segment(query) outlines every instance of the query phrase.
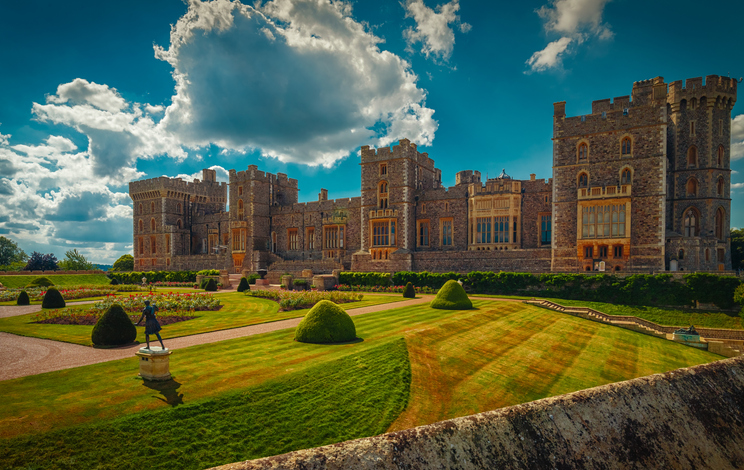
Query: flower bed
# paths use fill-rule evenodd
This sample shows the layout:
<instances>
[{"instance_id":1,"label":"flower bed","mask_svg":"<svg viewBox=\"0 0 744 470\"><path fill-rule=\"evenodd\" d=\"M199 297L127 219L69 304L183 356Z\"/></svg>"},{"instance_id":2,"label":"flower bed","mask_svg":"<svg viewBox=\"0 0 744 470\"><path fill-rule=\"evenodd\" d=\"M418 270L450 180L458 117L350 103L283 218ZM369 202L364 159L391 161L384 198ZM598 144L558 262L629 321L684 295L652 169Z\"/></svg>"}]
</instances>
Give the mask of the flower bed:
<instances>
[{"instance_id":1,"label":"flower bed","mask_svg":"<svg viewBox=\"0 0 744 470\"><path fill-rule=\"evenodd\" d=\"M282 311L294 310L313 307L317 302L323 300L329 300L337 304L361 301L364 298L362 294L349 292L329 291L317 292L319 291L286 291L264 290L258 290L254 291L245 291L245 295L254 297L265 298L278 302Z\"/></svg>"},{"instance_id":2,"label":"flower bed","mask_svg":"<svg viewBox=\"0 0 744 470\"><path fill-rule=\"evenodd\" d=\"M216 310L221 309L220 300L207 293L159 293L153 292L148 294L123 297L110 296L105 299L94 304L93 308L100 311L104 311L114 303L118 303L128 312L141 312L144 307L144 301L149 300L151 304L157 305L158 309L158 316L160 312L179 311L203 311Z\"/></svg>"},{"instance_id":3,"label":"flower bed","mask_svg":"<svg viewBox=\"0 0 744 470\"><path fill-rule=\"evenodd\" d=\"M67 301L86 298L97 297L101 297L121 292L127 292L146 291L140 287L130 286L77 286L75 287L62 287L58 288L63 298ZM25 289L31 301L41 301L47 289L46 287L36 287L24 289L9 289L5 291L0 291L0 302L13 301L17 300L18 296Z\"/></svg>"},{"instance_id":4,"label":"flower bed","mask_svg":"<svg viewBox=\"0 0 744 470\"><path fill-rule=\"evenodd\" d=\"M352 286L344 284L335 286L338 291L347 292L362 292L385 293L403 293L405 289L405 286ZM416 293L425 294L436 294L438 290L428 287L420 287L414 286Z\"/></svg>"},{"instance_id":5,"label":"flower bed","mask_svg":"<svg viewBox=\"0 0 744 470\"><path fill-rule=\"evenodd\" d=\"M150 284L153 286L160 287L183 287L190 288L195 286L196 285L192 282L171 282L160 281L156 282Z\"/></svg>"},{"instance_id":6,"label":"flower bed","mask_svg":"<svg viewBox=\"0 0 744 470\"><path fill-rule=\"evenodd\" d=\"M33 317L35 323L70 325L95 325L103 312L103 311L92 308L85 310L69 309L44 311L38 314ZM197 318L192 311L171 311L161 314L157 314L158 321L162 326L192 319ZM142 314L135 315L130 315L130 319L134 322L138 321Z\"/></svg>"}]
</instances>

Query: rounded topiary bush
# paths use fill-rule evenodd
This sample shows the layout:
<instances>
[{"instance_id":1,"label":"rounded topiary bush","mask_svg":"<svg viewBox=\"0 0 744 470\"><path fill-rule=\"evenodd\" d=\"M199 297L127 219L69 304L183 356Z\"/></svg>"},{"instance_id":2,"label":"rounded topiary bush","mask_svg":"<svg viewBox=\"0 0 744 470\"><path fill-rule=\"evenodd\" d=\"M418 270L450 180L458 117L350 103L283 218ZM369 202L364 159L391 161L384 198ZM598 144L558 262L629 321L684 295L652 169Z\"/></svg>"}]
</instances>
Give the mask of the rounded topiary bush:
<instances>
[{"instance_id":1,"label":"rounded topiary bush","mask_svg":"<svg viewBox=\"0 0 744 470\"><path fill-rule=\"evenodd\" d=\"M17 299L17 305L30 305L30 300L28 295L26 291L24 290L22 291L21 291Z\"/></svg>"},{"instance_id":2,"label":"rounded topiary bush","mask_svg":"<svg viewBox=\"0 0 744 470\"><path fill-rule=\"evenodd\" d=\"M115 278L113 278L110 283L110 285L119 285L119 281Z\"/></svg>"},{"instance_id":3,"label":"rounded topiary bush","mask_svg":"<svg viewBox=\"0 0 744 470\"><path fill-rule=\"evenodd\" d=\"M210 278L204 285L204 290L207 291L217 291L217 282L212 278Z\"/></svg>"},{"instance_id":4,"label":"rounded topiary bush","mask_svg":"<svg viewBox=\"0 0 744 470\"><path fill-rule=\"evenodd\" d=\"M60 292L54 287L50 287L46 292L43 298L42 303L42 308L50 309L63 308L66 306L65 301L62 296Z\"/></svg>"},{"instance_id":5,"label":"rounded topiary bush","mask_svg":"<svg viewBox=\"0 0 744 470\"><path fill-rule=\"evenodd\" d=\"M247 278L245 277L241 277L237 290L239 292L243 292L247 290L249 290L249 282Z\"/></svg>"},{"instance_id":6,"label":"rounded topiary bush","mask_svg":"<svg viewBox=\"0 0 744 470\"><path fill-rule=\"evenodd\" d=\"M105 346L119 345L132 343L136 339L137 333L136 328L129 317L121 306L115 303L109 307L103 315L99 319L93 329L91 338L94 345Z\"/></svg>"},{"instance_id":7,"label":"rounded topiary bush","mask_svg":"<svg viewBox=\"0 0 744 470\"><path fill-rule=\"evenodd\" d=\"M321 300L307 313L295 331L295 340L299 342L312 343L334 343L347 342L356 339L356 331L354 323L350 316L339 305L327 300Z\"/></svg>"},{"instance_id":8,"label":"rounded topiary bush","mask_svg":"<svg viewBox=\"0 0 744 470\"><path fill-rule=\"evenodd\" d=\"M405 287L403 294L404 299L405 298L415 298L415 289L411 282L408 282Z\"/></svg>"},{"instance_id":9,"label":"rounded topiary bush","mask_svg":"<svg viewBox=\"0 0 744 470\"><path fill-rule=\"evenodd\" d=\"M54 283L52 281L45 277L38 277L29 283L26 287L47 287L54 286Z\"/></svg>"},{"instance_id":10,"label":"rounded topiary bush","mask_svg":"<svg viewBox=\"0 0 744 470\"><path fill-rule=\"evenodd\" d=\"M462 286L456 280L448 280L438 292L434 300L430 301L430 307L437 309L457 310L472 309L472 304Z\"/></svg>"}]
</instances>

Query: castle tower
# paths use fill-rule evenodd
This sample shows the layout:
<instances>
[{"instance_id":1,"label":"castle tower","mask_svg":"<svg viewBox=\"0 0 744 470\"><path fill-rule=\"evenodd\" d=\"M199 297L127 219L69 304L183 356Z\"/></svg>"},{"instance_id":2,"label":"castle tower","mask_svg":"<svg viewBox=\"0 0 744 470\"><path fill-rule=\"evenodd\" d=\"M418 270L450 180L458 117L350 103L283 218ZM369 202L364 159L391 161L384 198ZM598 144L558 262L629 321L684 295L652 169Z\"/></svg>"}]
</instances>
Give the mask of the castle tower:
<instances>
[{"instance_id":1,"label":"castle tower","mask_svg":"<svg viewBox=\"0 0 744 470\"><path fill-rule=\"evenodd\" d=\"M667 206L666 220L667 240L666 265L673 270L699 270L710 271L731 269L730 238L730 216L731 210L730 187L730 164L731 112L736 100L736 79L711 75L704 78L694 78L672 82L669 86L667 105L669 117L668 139Z\"/></svg>"}]
</instances>

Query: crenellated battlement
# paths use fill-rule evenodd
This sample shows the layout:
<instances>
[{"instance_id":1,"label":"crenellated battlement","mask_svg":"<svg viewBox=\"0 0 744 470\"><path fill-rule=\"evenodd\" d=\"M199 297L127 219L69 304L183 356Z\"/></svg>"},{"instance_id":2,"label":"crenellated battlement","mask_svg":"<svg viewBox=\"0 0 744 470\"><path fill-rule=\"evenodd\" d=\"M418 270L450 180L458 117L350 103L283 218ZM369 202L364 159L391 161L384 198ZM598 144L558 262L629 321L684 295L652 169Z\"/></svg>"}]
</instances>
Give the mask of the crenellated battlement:
<instances>
[{"instance_id":1,"label":"crenellated battlement","mask_svg":"<svg viewBox=\"0 0 744 470\"><path fill-rule=\"evenodd\" d=\"M246 181L256 181L275 184L294 189L298 189L298 179L290 178L286 174L282 173L273 174L259 170L256 165L249 165L247 170L243 171L229 170L229 176L230 184L238 183Z\"/></svg>"},{"instance_id":2,"label":"crenellated battlement","mask_svg":"<svg viewBox=\"0 0 744 470\"><path fill-rule=\"evenodd\" d=\"M481 174L479 171L469 170L465 170L456 173L456 185L460 185L474 183L480 183L481 179Z\"/></svg>"},{"instance_id":3,"label":"crenellated battlement","mask_svg":"<svg viewBox=\"0 0 744 470\"><path fill-rule=\"evenodd\" d=\"M382 161L397 158L410 158L415 160L421 165L433 170L434 168L434 161L430 158L426 152L422 153L418 152L416 144L407 139L400 139L399 144L392 147L383 147L372 149L367 145L361 147L361 160L362 164Z\"/></svg>"},{"instance_id":4,"label":"crenellated battlement","mask_svg":"<svg viewBox=\"0 0 744 470\"><path fill-rule=\"evenodd\" d=\"M138 200L162 197L170 197L182 199L187 196L201 198L206 202L225 202L227 194L227 184L223 182L220 183L216 182L216 178L209 181L202 181L197 179L192 182L185 181L180 178L170 178L162 177L130 182L129 185L129 191L130 197L134 200Z\"/></svg>"},{"instance_id":5,"label":"crenellated battlement","mask_svg":"<svg viewBox=\"0 0 744 470\"><path fill-rule=\"evenodd\" d=\"M727 106L733 106L736 100L737 92L737 79L715 75L709 75L704 78L698 77L675 81L669 84L669 101L673 103L678 103L686 99L705 97L709 99L725 100Z\"/></svg>"}]
</instances>

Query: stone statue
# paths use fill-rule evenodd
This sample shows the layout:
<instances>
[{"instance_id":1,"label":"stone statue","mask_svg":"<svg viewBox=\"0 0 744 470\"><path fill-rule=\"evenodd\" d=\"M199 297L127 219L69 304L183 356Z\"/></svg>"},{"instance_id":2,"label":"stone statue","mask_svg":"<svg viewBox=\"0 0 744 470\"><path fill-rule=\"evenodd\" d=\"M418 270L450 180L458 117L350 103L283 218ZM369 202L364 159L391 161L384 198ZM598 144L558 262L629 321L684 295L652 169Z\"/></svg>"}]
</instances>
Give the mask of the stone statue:
<instances>
[{"instance_id":1,"label":"stone statue","mask_svg":"<svg viewBox=\"0 0 744 470\"><path fill-rule=\"evenodd\" d=\"M681 328L675 331L674 334L683 335L698 335L699 337L699 333L694 329L696 328L692 325L688 328Z\"/></svg>"},{"instance_id":2,"label":"stone statue","mask_svg":"<svg viewBox=\"0 0 744 470\"><path fill-rule=\"evenodd\" d=\"M157 309L157 305L150 306L150 301L146 299L142 315L136 324L139 325L144 318L145 320L145 330L147 349L150 349L149 340L149 335L154 334L160 342L163 350L166 350L159 332L162 328L156 318L155 313Z\"/></svg>"}]
</instances>

